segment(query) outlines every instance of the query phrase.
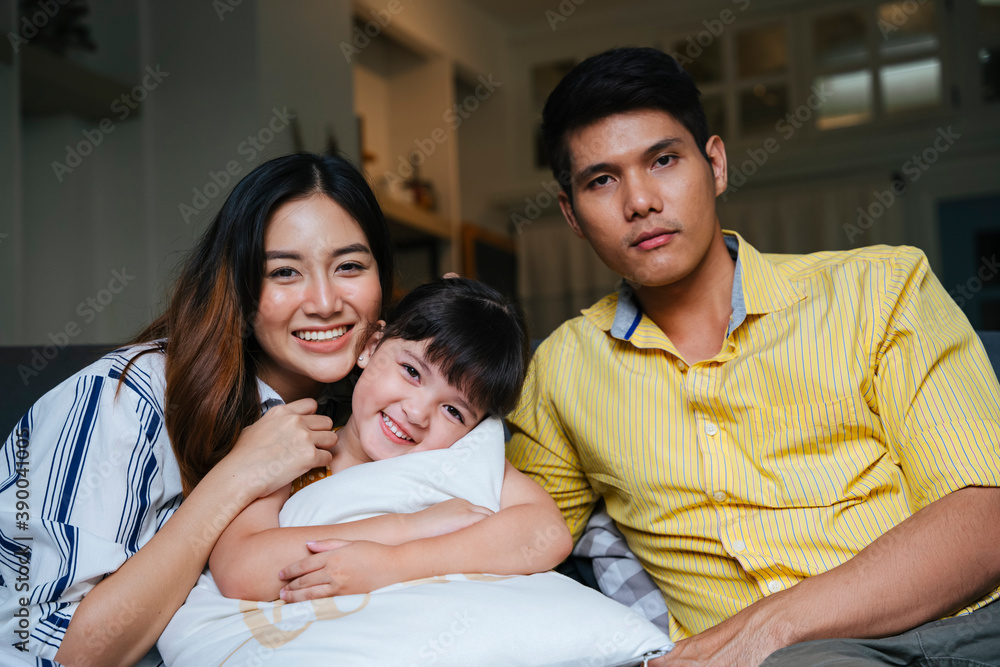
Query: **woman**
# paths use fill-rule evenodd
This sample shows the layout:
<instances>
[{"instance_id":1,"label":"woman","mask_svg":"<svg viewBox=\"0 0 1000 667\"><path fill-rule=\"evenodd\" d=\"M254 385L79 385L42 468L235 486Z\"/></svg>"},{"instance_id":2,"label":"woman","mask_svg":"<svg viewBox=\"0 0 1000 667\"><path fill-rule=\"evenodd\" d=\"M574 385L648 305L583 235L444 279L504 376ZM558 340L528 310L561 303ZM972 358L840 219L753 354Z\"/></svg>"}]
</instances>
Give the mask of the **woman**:
<instances>
[{"instance_id":1,"label":"woman","mask_svg":"<svg viewBox=\"0 0 1000 667\"><path fill-rule=\"evenodd\" d=\"M134 664L145 656L197 580L220 533L247 504L276 490L314 467L328 465L336 438L331 426L344 418L363 331L378 318L391 289L392 257L386 224L371 190L354 167L339 157L298 154L275 159L250 172L235 188L185 265L166 313L138 337L133 346L111 353L55 388L32 407L0 450L0 635L4 643L65 664Z\"/></svg>"}]
</instances>

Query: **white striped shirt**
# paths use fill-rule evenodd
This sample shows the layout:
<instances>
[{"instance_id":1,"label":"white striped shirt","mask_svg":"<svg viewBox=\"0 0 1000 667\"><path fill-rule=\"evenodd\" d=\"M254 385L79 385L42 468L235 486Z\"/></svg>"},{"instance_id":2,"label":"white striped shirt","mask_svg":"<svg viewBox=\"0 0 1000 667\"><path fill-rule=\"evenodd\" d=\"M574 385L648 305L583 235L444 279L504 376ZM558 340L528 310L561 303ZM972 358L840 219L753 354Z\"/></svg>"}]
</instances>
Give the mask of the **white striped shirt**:
<instances>
[{"instance_id":1,"label":"white striped shirt","mask_svg":"<svg viewBox=\"0 0 1000 667\"><path fill-rule=\"evenodd\" d=\"M182 501L181 477L164 422L165 356L159 352L142 355L131 367L117 396L119 378L127 363L143 346L116 350L72 376L39 399L19 422L0 452L0 645L22 647L42 659L54 659L72 616L84 596L108 574L115 571L162 527ZM282 401L272 389L258 380L263 409ZM160 663L154 648L142 665Z\"/></svg>"}]
</instances>

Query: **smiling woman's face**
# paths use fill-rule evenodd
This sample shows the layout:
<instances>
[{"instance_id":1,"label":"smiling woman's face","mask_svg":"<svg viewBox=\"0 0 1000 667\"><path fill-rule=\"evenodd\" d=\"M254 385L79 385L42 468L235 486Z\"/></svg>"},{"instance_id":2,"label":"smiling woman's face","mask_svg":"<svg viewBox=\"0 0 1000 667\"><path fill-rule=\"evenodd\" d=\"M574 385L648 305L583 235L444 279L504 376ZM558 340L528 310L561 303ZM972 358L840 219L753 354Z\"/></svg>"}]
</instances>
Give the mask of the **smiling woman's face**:
<instances>
[{"instance_id":1,"label":"smiling woman's face","mask_svg":"<svg viewBox=\"0 0 1000 667\"><path fill-rule=\"evenodd\" d=\"M258 309L254 324L254 333L264 353L259 361L261 377L286 401L317 396L322 384L342 380L353 368L357 358L358 340L368 325L377 318L382 298L377 265L361 226L340 206L326 195L314 194L307 198L286 203L277 210L268 225L264 240L266 259Z\"/></svg>"}]
</instances>

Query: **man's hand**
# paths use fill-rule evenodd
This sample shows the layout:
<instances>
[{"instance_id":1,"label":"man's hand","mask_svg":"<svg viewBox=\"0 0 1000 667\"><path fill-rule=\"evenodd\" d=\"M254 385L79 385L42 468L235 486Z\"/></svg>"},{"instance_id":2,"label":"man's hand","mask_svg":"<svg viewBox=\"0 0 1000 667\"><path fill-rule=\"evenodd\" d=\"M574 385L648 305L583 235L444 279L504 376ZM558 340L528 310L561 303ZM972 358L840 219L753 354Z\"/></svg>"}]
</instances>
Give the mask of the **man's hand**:
<instances>
[{"instance_id":1,"label":"man's hand","mask_svg":"<svg viewBox=\"0 0 1000 667\"><path fill-rule=\"evenodd\" d=\"M785 645L774 634L774 629L765 627L756 620L767 617L766 606L774 597L760 601L716 626L706 631L677 643L674 649L663 657L649 662L659 667L677 667L688 665L723 667L738 666L757 666L772 653Z\"/></svg>"}]
</instances>

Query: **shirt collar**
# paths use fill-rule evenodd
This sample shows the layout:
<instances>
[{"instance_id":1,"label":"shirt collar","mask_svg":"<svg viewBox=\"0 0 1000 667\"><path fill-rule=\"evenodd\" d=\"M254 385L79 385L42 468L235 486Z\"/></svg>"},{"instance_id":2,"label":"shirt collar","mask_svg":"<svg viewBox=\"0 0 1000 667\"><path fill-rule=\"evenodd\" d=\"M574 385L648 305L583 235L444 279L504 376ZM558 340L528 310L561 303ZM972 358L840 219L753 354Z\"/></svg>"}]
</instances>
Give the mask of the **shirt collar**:
<instances>
[{"instance_id":1,"label":"shirt collar","mask_svg":"<svg viewBox=\"0 0 1000 667\"><path fill-rule=\"evenodd\" d=\"M737 233L723 230L723 237L730 255L736 262L731 301L732 315L727 332L727 336L745 321L747 314L763 314L781 310L805 297L775 267ZM583 311L583 315L601 329L607 331L620 340L629 340L644 316L631 286L624 280L619 283L618 293L607 296L593 306Z\"/></svg>"},{"instance_id":2,"label":"shirt collar","mask_svg":"<svg viewBox=\"0 0 1000 667\"><path fill-rule=\"evenodd\" d=\"M346 399L349 404L354 382L345 382L326 384L317 400L320 413L324 413L327 404L342 402ZM265 413L271 408L285 403L278 393L269 385L258 377L256 379L260 398L261 414Z\"/></svg>"}]
</instances>

